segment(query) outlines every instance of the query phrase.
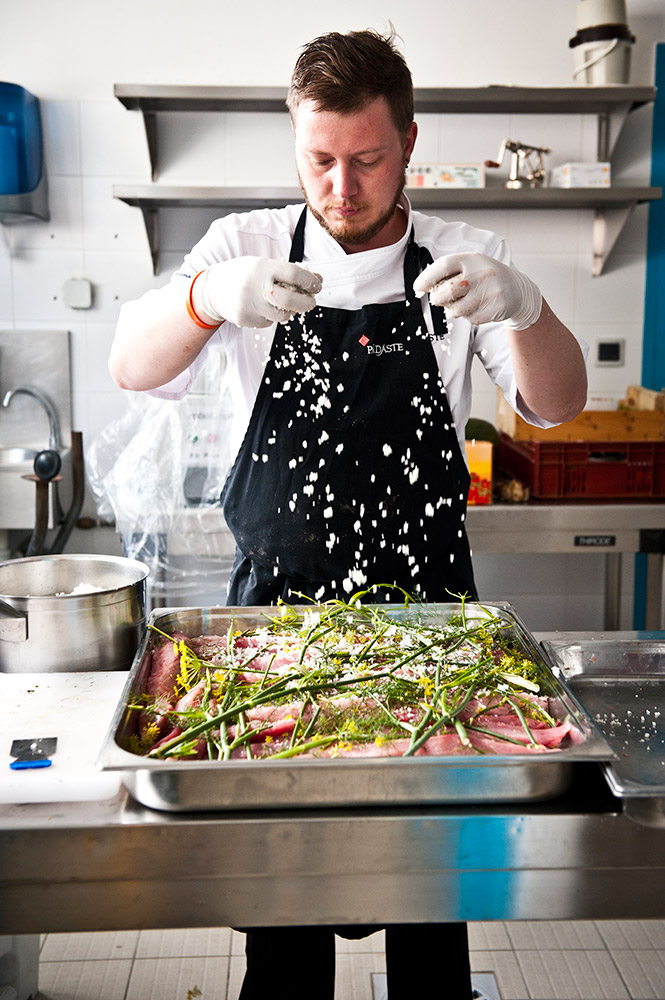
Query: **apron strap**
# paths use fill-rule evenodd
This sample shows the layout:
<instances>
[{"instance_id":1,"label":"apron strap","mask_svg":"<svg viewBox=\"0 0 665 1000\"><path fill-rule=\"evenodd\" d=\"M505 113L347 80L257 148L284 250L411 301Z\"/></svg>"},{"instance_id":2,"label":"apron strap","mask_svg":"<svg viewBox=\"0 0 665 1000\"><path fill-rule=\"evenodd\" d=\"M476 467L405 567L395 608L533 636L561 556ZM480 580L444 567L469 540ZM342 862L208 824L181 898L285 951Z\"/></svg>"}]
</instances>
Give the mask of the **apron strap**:
<instances>
[{"instance_id":1,"label":"apron strap","mask_svg":"<svg viewBox=\"0 0 665 1000\"><path fill-rule=\"evenodd\" d=\"M422 304L413 291L413 284L417 277L434 260L427 248L419 245L415 242L413 225L412 227L404 263L405 295L411 308L419 314L419 320L422 313ZM429 305L432 319L434 338L439 341L448 334L448 328L444 308L440 306Z\"/></svg>"},{"instance_id":2,"label":"apron strap","mask_svg":"<svg viewBox=\"0 0 665 1000\"><path fill-rule=\"evenodd\" d=\"M421 304L413 291L413 284L417 277L425 267L432 263L432 256L427 249L416 244L413 224L405 253L404 270L405 296L409 303L409 307L417 314L419 323L422 312ZM304 239L307 210L305 205L294 230L289 261L297 264L304 259ZM448 332L447 324L443 307L430 305L435 340L441 340Z\"/></svg>"},{"instance_id":3,"label":"apron strap","mask_svg":"<svg viewBox=\"0 0 665 1000\"><path fill-rule=\"evenodd\" d=\"M298 263L303 261L304 257L304 237L307 209L306 205L300 216L294 232L289 259L289 262Z\"/></svg>"}]
</instances>

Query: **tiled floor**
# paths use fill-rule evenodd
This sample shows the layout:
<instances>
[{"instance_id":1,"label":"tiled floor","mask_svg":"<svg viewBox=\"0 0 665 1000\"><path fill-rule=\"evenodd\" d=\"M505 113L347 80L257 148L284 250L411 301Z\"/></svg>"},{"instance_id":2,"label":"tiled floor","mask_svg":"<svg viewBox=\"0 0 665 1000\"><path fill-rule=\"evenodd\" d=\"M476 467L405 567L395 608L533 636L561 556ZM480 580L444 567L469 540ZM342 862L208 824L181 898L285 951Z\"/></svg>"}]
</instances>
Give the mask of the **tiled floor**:
<instances>
[{"instance_id":1,"label":"tiled floor","mask_svg":"<svg viewBox=\"0 0 665 1000\"><path fill-rule=\"evenodd\" d=\"M665 1000L665 921L597 921L478 923L469 926L472 971L494 973L501 1000ZM45 935L41 948L39 982L40 992L49 1000L237 1000L244 969L243 935L226 928L212 929L62 934ZM382 977L372 974L385 972L382 933L357 941L338 940L336 1000L380 1000ZM284 998L290 996L286 982Z\"/></svg>"}]
</instances>

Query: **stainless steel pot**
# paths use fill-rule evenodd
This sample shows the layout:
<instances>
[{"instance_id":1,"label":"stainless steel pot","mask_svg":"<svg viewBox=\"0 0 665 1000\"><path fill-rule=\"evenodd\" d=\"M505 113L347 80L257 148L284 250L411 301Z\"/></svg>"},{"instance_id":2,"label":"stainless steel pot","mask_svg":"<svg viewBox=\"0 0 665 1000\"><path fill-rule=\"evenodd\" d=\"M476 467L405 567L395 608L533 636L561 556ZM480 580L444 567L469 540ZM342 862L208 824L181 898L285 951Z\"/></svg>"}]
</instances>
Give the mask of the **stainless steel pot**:
<instances>
[{"instance_id":1,"label":"stainless steel pot","mask_svg":"<svg viewBox=\"0 0 665 1000\"><path fill-rule=\"evenodd\" d=\"M54 555L25 558L0 563L0 672L10 673L125 670L130 667L145 625L145 582L150 569L141 562L120 557L89 555Z\"/></svg>"}]
</instances>

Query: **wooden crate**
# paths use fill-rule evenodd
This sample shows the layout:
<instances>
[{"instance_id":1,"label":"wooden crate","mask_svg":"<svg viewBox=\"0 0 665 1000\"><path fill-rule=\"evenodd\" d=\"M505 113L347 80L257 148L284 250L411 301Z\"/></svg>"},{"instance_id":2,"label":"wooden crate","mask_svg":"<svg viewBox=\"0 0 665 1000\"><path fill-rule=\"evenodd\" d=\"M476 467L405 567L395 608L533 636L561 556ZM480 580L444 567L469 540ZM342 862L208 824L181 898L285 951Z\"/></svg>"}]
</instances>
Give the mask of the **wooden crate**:
<instances>
[{"instance_id":1,"label":"wooden crate","mask_svg":"<svg viewBox=\"0 0 665 1000\"><path fill-rule=\"evenodd\" d=\"M629 408L639 410L654 410L665 412L665 391L656 391L647 389L641 386L630 385L627 390L623 405Z\"/></svg>"},{"instance_id":2,"label":"wooden crate","mask_svg":"<svg viewBox=\"0 0 665 1000\"><path fill-rule=\"evenodd\" d=\"M517 441L656 441L665 439L665 411L624 408L617 410L586 410L573 420L549 429L538 428L525 421L510 407L499 390L497 412L497 428Z\"/></svg>"}]
</instances>

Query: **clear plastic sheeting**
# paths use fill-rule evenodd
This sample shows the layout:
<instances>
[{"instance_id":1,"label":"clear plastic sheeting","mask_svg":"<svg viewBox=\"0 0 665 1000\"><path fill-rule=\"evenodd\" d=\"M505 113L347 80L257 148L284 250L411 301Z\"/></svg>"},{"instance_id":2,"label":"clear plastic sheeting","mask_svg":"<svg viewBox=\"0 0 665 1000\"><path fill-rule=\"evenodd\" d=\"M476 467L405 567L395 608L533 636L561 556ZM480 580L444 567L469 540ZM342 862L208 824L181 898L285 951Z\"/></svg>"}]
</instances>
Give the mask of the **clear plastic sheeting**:
<instances>
[{"instance_id":1,"label":"clear plastic sheeting","mask_svg":"<svg viewBox=\"0 0 665 1000\"><path fill-rule=\"evenodd\" d=\"M232 460L228 444L233 408L225 374L225 356L221 349L210 347L208 361L187 395L179 401L163 400L141 393L127 393L127 411L106 427L92 443L87 453L87 474L99 517L114 522L122 540L124 556L144 561L150 568L148 594L151 605L224 604L229 571L235 550L234 540L225 522L218 500Z\"/></svg>"}]
</instances>

